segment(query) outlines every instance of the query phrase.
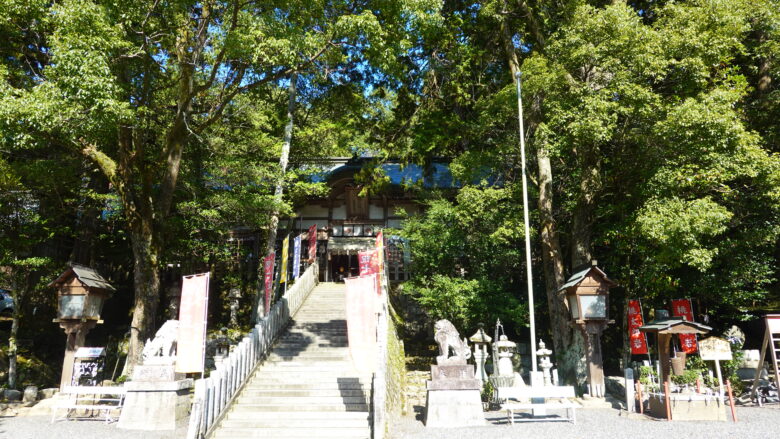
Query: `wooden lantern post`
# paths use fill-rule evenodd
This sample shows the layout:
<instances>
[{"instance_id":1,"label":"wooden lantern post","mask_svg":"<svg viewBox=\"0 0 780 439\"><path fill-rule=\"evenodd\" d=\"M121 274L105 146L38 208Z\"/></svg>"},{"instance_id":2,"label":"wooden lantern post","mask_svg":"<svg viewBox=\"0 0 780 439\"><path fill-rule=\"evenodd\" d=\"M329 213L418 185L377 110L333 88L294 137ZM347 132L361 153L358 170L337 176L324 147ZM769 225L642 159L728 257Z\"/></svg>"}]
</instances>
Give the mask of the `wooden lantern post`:
<instances>
[{"instance_id":1,"label":"wooden lantern post","mask_svg":"<svg viewBox=\"0 0 780 439\"><path fill-rule=\"evenodd\" d=\"M75 351L84 345L86 335L93 328L101 322L100 315L104 303L113 293L115 289L93 269L74 264L48 285L57 289L58 301L58 315L54 322L59 324L66 334L66 347L62 370L60 388L71 385Z\"/></svg>"},{"instance_id":2,"label":"wooden lantern post","mask_svg":"<svg viewBox=\"0 0 780 439\"><path fill-rule=\"evenodd\" d=\"M605 385L600 340L602 332L608 324L614 323L614 320L609 320L609 304L608 300L609 289L617 284L608 278L604 271L596 266L596 261L592 261L589 265L575 269L575 272L559 290L565 293L572 320L572 324L578 327L582 333L586 346L586 354L588 378L588 392L590 396L601 398L605 396Z\"/></svg>"}]
</instances>

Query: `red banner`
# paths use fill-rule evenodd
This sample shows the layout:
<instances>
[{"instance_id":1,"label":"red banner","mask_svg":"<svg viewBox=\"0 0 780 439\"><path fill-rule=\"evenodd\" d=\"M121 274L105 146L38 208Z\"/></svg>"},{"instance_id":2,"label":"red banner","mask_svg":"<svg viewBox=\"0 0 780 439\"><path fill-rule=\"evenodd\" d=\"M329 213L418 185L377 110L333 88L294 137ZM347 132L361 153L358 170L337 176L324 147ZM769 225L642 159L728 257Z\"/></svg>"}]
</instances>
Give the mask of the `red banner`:
<instances>
[{"instance_id":1,"label":"red banner","mask_svg":"<svg viewBox=\"0 0 780 439\"><path fill-rule=\"evenodd\" d=\"M639 300L629 300L628 305L628 319L629 341L631 349L631 354L635 355L648 353L648 348L646 334L640 332L638 328L644 325L643 317Z\"/></svg>"},{"instance_id":2,"label":"red banner","mask_svg":"<svg viewBox=\"0 0 780 439\"><path fill-rule=\"evenodd\" d=\"M688 299L678 299L676 300L672 300L672 314L676 317L684 317L685 320L693 322L694 318L692 311L691 301ZM697 350L696 334L678 334L682 350L687 354L695 353Z\"/></svg>"},{"instance_id":3,"label":"red banner","mask_svg":"<svg viewBox=\"0 0 780 439\"><path fill-rule=\"evenodd\" d=\"M180 308L177 347L177 355L175 367L175 371L181 373L204 373L205 350L207 327L208 294L210 273L183 276Z\"/></svg>"},{"instance_id":4,"label":"red banner","mask_svg":"<svg viewBox=\"0 0 780 439\"><path fill-rule=\"evenodd\" d=\"M270 308L270 296L273 289L274 265L275 257L275 253L271 252L264 260L264 299L265 309L264 314L268 315Z\"/></svg>"},{"instance_id":5,"label":"red banner","mask_svg":"<svg viewBox=\"0 0 780 439\"><path fill-rule=\"evenodd\" d=\"M384 272L384 242L383 233L381 229L377 235L375 243L376 247L376 250L378 254L378 264L379 272Z\"/></svg>"},{"instance_id":6,"label":"red banner","mask_svg":"<svg viewBox=\"0 0 780 439\"><path fill-rule=\"evenodd\" d=\"M317 245L317 226L316 224L309 227L308 232L309 249L308 250L308 258L310 263L314 263L316 257Z\"/></svg>"},{"instance_id":7,"label":"red banner","mask_svg":"<svg viewBox=\"0 0 780 439\"><path fill-rule=\"evenodd\" d=\"M358 259L360 271L360 276L378 274L379 272L378 252L376 250L358 251Z\"/></svg>"}]
</instances>

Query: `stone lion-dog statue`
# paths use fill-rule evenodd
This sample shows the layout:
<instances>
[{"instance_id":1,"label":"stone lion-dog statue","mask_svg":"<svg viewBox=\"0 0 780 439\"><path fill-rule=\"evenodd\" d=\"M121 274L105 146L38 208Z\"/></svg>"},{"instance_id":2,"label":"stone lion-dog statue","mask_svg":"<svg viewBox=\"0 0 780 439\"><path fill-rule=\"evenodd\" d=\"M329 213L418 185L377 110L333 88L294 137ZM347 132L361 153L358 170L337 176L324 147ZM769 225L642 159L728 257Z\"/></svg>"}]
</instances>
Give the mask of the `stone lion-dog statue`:
<instances>
[{"instance_id":1,"label":"stone lion-dog statue","mask_svg":"<svg viewBox=\"0 0 780 439\"><path fill-rule=\"evenodd\" d=\"M179 324L178 320L167 320L156 333L153 339L147 339L142 351L143 364L173 362L176 356L176 352Z\"/></svg>"},{"instance_id":2,"label":"stone lion-dog statue","mask_svg":"<svg viewBox=\"0 0 780 439\"><path fill-rule=\"evenodd\" d=\"M468 359L471 355L466 338L461 339L458 332L452 323L445 318L436 322L434 326L434 339L438 345L440 353L436 358L438 365L465 365ZM453 355L450 355L451 351Z\"/></svg>"}]
</instances>

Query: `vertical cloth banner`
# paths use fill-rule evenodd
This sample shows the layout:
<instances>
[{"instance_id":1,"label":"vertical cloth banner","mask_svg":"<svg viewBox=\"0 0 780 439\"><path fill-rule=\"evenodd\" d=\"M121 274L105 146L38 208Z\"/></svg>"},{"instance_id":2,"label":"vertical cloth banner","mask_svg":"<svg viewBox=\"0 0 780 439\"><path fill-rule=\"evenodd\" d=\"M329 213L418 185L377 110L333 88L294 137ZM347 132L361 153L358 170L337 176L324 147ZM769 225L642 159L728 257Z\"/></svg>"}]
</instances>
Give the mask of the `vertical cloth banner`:
<instances>
[{"instance_id":1,"label":"vertical cloth banner","mask_svg":"<svg viewBox=\"0 0 780 439\"><path fill-rule=\"evenodd\" d=\"M672 314L676 317L683 317L688 321L694 322L691 301L688 299L677 299L672 301ZM691 354L697 352L697 343L695 334L678 334L682 350L687 354Z\"/></svg>"},{"instance_id":2,"label":"vertical cloth banner","mask_svg":"<svg viewBox=\"0 0 780 439\"><path fill-rule=\"evenodd\" d=\"M179 318L177 346L177 356L174 370L179 373L204 373L208 301L208 297L210 273L204 273L187 276L183 276Z\"/></svg>"},{"instance_id":3,"label":"vertical cloth banner","mask_svg":"<svg viewBox=\"0 0 780 439\"><path fill-rule=\"evenodd\" d=\"M375 312L377 296L374 291L376 284L376 275L346 278L345 283L346 288L345 297L345 302L349 351L355 367L360 373L370 373L375 371L376 351L376 338L377 318Z\"/></svg>"},{"instance_id":4,"label":"vertical cloth banner","mask_svg":"<svg viewBox=\"0 0 780 439\"><path fill-rule=\"evenodd\" d=\"M365 251L358 251L358 259L360 272L360 276L364 276L368 275L379 274L378 254L377 250L369 250Z\"/></svg>"},{"instance_id":5,"label":"vertical cloth banner","mask_svg":"<svg viewBox=\"0 0 780 439\"><path fill-rule=\"evenodd\" d=\"M316 257L317 245L317 225L315 224L310 226L308 230L308 239L309 243L308 252L308 258L310 263L314 263Z\"/></svg>"},{"instance_id":6,"label":"vertical cloth banner","mask_svg":"<svg viewBox=\"0 0 780 439\"><path fill-rule=\"evenodd\" d=\"M289 254L289 235L283 240L282 251L280 266L280 278L279 283L287 283L287 270Z\"/></svg>"},{"instance_id":7,"label":"vertical cloth banner","mask_svg":"<svg viewBox=\"0 0 780 439\"><path fill-rule=\"evenodd\" d=\"M638 300L628 300L628 319L629 341L631 350L631 354L635 355L648 353L648 348L646 334L640 332L638 328L644 325L640 301Z\"/></svg>"},{"instance_id":8,"label":"vertical cloth banner","mask_svg":"<svg viewBox=\"0 0 780 439\"><path fill-rule=\"evenodd\" d=\"M375 243L376 247L376 250L378 254L378 261L379 273L384 272L384 241L383 232L381 229L377 235Z\"/></svg>"},{"instance_id":9,"label":"vertical cloth banner","mask_svg":"<svg viewBox=\"0 0 780 439\"><path fill-rule=\"evenodd\" d=\"M273 289L273 283L275 259L275 253L273 252L264 258L264 307L264 315L268 315L270 308L270 296Z\"/></svg>"},{"instance_id":10,"label":"vertical cloth banner","mask_svg":"<svg viewBox=\"0 0 780 439\"><path fill-rule=\"evenodd\" d=\"M300 266L301 244L301 236L299 235L295 237L294 242L293 268L293 277L296 281L300 276Z\"/></svg>"}]
</instances>

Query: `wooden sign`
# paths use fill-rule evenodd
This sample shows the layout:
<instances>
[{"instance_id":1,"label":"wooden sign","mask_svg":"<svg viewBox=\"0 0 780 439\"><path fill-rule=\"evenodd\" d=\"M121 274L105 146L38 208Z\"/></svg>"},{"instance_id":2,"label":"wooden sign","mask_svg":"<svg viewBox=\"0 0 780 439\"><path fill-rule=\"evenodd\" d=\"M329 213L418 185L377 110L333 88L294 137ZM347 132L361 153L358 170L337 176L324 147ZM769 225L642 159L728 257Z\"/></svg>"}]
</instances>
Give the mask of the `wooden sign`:
<instances>
[{"instance_id":1,"label":"wooden sign","mask_svg":"<svg viewBox=\"0 0 780 439\"><path fill-rule=\"evenodd\" d=\"M710 337L699 341L699 352L702 360L721 361L725 361L732 360L732 355L730 343L724 339L716 337Z\"/></svg>"}]
</instances>

